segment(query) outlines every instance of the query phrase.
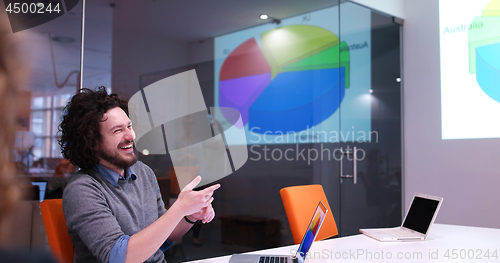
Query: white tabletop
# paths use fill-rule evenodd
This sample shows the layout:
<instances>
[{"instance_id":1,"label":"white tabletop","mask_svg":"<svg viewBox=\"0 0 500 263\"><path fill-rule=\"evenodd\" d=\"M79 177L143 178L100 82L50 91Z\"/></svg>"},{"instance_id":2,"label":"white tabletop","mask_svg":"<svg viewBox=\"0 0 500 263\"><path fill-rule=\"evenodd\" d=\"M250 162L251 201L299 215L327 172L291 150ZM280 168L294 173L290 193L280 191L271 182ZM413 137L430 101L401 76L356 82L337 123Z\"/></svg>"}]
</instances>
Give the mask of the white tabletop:
<instances>
[{"instance_id":1,"label":"white tabletop","mask_svg":"<svg viewBox=\"0 0 500 263\"><path fill-rule=\"evenodd\" d=\"M462 226L439 224L434 224L426 241L399 242L380 242L363 235L358 235L314 242L311 248L309 256L304 263L345 262L500 262L500 229ZM298 245L288 246L265 250L250 252L252 254L262 254L291 255L295 253ZM228 263L230 256L226 256L195 261L199 263Z\"/></svg>"}]
</instances>

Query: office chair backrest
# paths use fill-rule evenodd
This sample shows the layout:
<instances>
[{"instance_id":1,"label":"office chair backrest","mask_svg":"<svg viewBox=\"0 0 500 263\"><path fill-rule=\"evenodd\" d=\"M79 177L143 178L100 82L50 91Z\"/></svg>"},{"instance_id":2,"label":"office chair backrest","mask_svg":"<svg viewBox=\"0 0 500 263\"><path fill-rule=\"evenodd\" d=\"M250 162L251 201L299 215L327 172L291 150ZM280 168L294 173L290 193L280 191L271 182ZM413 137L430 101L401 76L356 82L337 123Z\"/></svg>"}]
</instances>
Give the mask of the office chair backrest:
<instances>
[{"instance_id":1,"label":"office chair backrest","mask_svg":"<svg viewBox=\"0 0 500 263\"><path fill-rule=\"evenodd\" d=\"M302 186L293 186L284 188L280 190L280 193L292 233L293 239L295 244L301 243L302 239L309 224L312 216L319 202L321 201L329 211L315 240L321 240L338 235L337 227L331 209L327 200L322 185L304 185Z\"/></svg>"},{"instance_id":2,"label":"office chair backrest","mask_svg":"<svg viewBox=\"0 0 500 263\"><path fill-rule=\"evenodd\" d=\"M67 230L66 221L63 213L62 204L62 199L48 199L41 202L40 207L49 244L53 256L61 263L72 263L74 255L74 248Z\"/></svg>"}]
</instances>

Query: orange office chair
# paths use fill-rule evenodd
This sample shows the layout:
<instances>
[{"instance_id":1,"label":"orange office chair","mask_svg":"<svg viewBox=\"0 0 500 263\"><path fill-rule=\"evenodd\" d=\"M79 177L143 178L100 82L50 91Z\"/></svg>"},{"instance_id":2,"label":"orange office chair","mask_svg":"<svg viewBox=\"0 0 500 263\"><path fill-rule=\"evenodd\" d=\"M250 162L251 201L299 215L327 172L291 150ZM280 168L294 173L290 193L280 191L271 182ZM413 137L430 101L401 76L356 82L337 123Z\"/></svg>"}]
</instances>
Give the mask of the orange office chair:
<instances>
[{"instance_id":1,"label":"orange office chair","mask_svg":"<svg viewBox=\"0 0 500 263\"><path fill-rule=\"evenodd\" d=\"M315 240L323 240L338 235L337 227L331 210L327 200L322 185L305 185L301 186L293 186L280 189L280 193L292 233L293 239L295 244L299 244L304 236L306 229L310 222L312 215L318 204L321 201L329 211Z\"/></svg>"},{"instance_id":2,"label":"orange office chair","mask_svg":"<svg viewBox=\"0 0 500 263\"><path fill-rule=\"evenodd\" d=\"M62 204L62 199L49 199L41 202L40 207L43 220L49 244L53 256L61 263L72 263L74 255L74 248L67 230L66 221L63 213Z\"/></svg>"}]
</instances>

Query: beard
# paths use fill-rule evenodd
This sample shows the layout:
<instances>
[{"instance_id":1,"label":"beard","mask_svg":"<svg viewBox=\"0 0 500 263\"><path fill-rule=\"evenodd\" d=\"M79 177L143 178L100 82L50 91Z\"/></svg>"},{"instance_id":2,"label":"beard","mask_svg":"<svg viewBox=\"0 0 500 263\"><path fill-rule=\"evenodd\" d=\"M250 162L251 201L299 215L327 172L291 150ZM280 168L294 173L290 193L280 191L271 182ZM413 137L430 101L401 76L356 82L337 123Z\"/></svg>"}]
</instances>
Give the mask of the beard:
<instances>
[{"instance_id":1,"label":"beard","mask_svg":"<svg viewBox=\"0 0 500 263\"><path fill-rule=\"evenodd\" d=\"M101 148L98 152L98 157L104 160L117 167L118 168L122 168L124 169L133 165L137 162L137 158L134 152L127 154L128 158L123 158L116 149L113 153L113 151L110 151L106 149Z\"/></svg>"}]
</instances>

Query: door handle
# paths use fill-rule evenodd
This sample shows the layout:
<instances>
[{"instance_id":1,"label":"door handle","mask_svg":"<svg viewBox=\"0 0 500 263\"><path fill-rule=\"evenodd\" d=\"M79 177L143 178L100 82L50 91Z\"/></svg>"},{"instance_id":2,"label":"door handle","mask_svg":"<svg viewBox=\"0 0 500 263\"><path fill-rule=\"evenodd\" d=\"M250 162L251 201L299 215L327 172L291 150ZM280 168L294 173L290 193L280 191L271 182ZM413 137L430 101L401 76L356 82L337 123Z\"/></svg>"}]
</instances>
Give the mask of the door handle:
<instances>
[{"instance_id":1,"label":"door handle","mask_svg":"<svg viewBox=\"0 0 500 263\"><path fill-rule=\"evenodd\" d=\"M343 183L343 179L351 179L353 180L353 184L357 184L357 162L356 153L357 147L353 147L351 152L348 148L345 152L341 146L340 152L342 157L340 163L340 182ZM354 156L353 157L352 163L353 161L353 171L352 169L353 174L351 175L348 174L346 175L343 174L343 156L348 156L350 155Z\"/></svg>"}]
</instances>

